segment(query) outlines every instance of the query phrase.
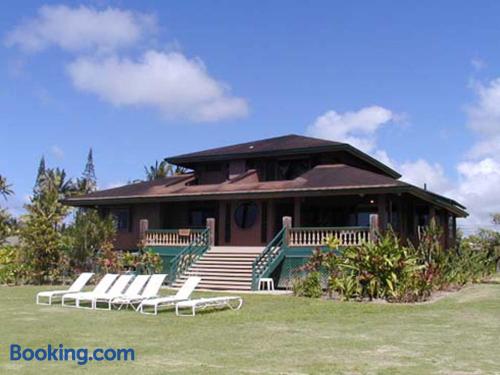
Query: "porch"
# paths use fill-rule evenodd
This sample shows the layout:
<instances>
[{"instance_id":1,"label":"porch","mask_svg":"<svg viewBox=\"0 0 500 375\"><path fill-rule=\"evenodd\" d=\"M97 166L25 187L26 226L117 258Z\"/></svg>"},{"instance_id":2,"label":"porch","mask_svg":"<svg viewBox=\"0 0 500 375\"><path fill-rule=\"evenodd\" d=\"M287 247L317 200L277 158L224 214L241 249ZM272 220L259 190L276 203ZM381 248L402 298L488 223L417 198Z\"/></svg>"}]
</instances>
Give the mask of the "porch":
<instances>
[{"instance_id":1,"label":"porch","mask_svg":"<svg viewBox=\"0 0 500 375\"><path fill-rule=\"evenodd\" d=\"M371 226L314 228L310 227L292 227L292 217L282 217L282 228L274 238L265 246L215 246L214 241L216 230L214 218L208 218L206 228L158 230L149 229L147 220L141 221L143 245L160 254L164 261L164 270L168 275L169 283L174 286L181 285L188 276L202 276L201 287L205 289L242 290L256 290L259 278L272 277L277 287L286 288L295 269L305 263L315 248L326 248L327 239L336 238L341 247L361 245L365 241L369 241L377 229L378 220L377 215L371 215Z\"/></svg>"}]
</instances>

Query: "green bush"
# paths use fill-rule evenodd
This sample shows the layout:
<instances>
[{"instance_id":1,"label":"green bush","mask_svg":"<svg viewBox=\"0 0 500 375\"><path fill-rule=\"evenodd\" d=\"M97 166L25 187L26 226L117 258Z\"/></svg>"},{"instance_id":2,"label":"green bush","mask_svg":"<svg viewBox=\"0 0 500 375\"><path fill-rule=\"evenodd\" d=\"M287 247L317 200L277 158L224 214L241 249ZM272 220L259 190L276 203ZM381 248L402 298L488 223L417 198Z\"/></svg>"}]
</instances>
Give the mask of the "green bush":
<instances>
[{"instance_id":1,"label":"green bush","mask_svg":"<svg viewBox=\"0 0 500 375\"><path fill-rule=\"evenodd\" d=\"M305 277L297 278L292 281L292 288L294 295L312 298L320 298L323 294L323 290L321 284L321 273L318 271L308 273Z\"/></svg>"},{"instance_id":2,"label":"green bush","mask_svg":"<svg viewBox=\"0 0 500 375\"><path fill-rule=\"evenodd\" d=\"M440 241L442 233L439 227L433 222L423 233L417 248L410 243L406 246L402 244L394 232L388 229L385 234L377 236L377 241L366 242L359 246L339 250L338 245L331 241L331 251L326 253L318 249L314 251L309 260L301 269L307 275L295 281L294 290L296 295L311 296L318 297L320 288L321 272L326 273L328 281L328 291L330 295L336 295L343 300L359 300L380 298L393 302L412 302L426 300L435 289L456 289L470 282L479 282L494 272L498 259L495 245L498 238L491 235L486 239L484 235L480 238L474 237L462 242L456 249L444 249Z\"/></svg>"},{"instance_id":3,"label":"green bush","mask_svg":"<svg viewBox=\"0 0 500 375\"><path fill-rule=\"evenodd\" d=\"M25 275L28 270L27 265L20 261L19 256L19 250L17 247L5 245L6 246L0 247L0 284L14 284L16 285L22 281Z\"/></svg>"}]
</instances>

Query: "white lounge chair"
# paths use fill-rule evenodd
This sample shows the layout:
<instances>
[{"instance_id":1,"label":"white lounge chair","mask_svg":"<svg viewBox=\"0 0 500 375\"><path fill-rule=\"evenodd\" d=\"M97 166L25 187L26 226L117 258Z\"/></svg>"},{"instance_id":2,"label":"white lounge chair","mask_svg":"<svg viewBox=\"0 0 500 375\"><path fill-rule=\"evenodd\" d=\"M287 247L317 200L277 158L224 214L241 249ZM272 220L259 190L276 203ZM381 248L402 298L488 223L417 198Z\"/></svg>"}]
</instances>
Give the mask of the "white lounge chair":
<instances>
[{"instance_id":1,"label":"white lounge chair","mask_svg":"<svg viewBox=\"0 0 500 375\"><path fill-rule=\"evenodd\" d=\"M107 303L107 310L111 310L113 306L113 300L116 298L125 297L129 295L135 295L139 293L144 287L149 279L149 275L141 275L137 276L132 276L133 280L128 286L124 292L122 288L122 293L116 293L119 287L118 285L114 291L114 285L106 294L100 295L95 295L92 301L92 307L97 310L100 309L98 305L100 303ZM119 283L122 276L115 284L115 285Z\"/></svg>"},{"instance_id":2,"label":"white lounge chair","mask_svg":"<svg viewBox=\"0 0 500 375\"><path fill-rule=\"evenodd\" d=\"M106 274L99 282L91 292L81 292L64 294L62 297L62 306L69 307L78 307L79 301L79 297L89 295L93 293L102 294L109 290L109 289L113 283L119 275L115 274ZM67 303L67 302L72 300L76 303L73 305Z\"/></svg>"},{"instance_id":3,"label":"white lounge chair","mask_svg":"<svg viewBox=\"0 0 500 375\"><path fill-rule=\"evenodd\" d=\"M228 307L233 310L239 310L243 303L242 297L232 296L225 297L221 297L203 298L191 300L183 301L176 304L176 316L195 316L197 310L201 310L212 307L221 308ZM179 309L187 309L187 308L191 309L191 314L182 314ZM231 302L236 302L237 304L233 306Z\"/></svg>"},{"instance_id":4,"label":"white lounge chair","mask_svg":"<svg viewBox=\"0 0 500 375\"><path fill-rule=\"evenodd\" d=\"M108 309L111 309L111 305L108 301L122 294L128 286L131 281L136 275L121 275L108 291L104 293L91 293L90 295L82 296L78 298L78 307L85 308L98 309L97 304L100 302L108 302ZM82 306L82 302L90 302L90 307Z\"/></svg>"},{"instance_id":5,"label":"white lounge chair","mask_svg":"<svg viewBox=\"0 0 500 375\"><path fill-rule=\"evenodd\" d=\"M40 305L51 305L54 298L57 297L62 297L64 294L80 292L95 273L81 273L79 276L67 290L61 290L47 291L39 292L36 296L36 303ZM41 300L42 296L44 298L49 298L47 303L42 302Z\"/></svg>"},{"instance_id":6,"label":"white lounge chair","mask_svg":"<svg viewBox=\"0 0 500 375\"><path fill-rule=\"evenodd\" d=\"M112 299L112 304L120 309L124 306L132 306L136 311L138 308L140 303L145 300L157 297L160 289L167 275L165 274L157 274L151 276L149 280L142 293L140 293L140 290L135 294L129 288L124 295Z\"/></svg>"},{"instance_id":7,"label":"white lounge chair","mask_svg":"<svg viewBox=\"0 0 500 375\"><path fill-rule=\"evenodd\" d=\"M178 302L184 301L189 299L192 293L201 280L201 277L189 277L175 295L144 300L139 306L139 311L144 314L157 315L159 307L166 307L175 305ZM144 309L148 307L153 308L153 312L149 312Z\"/></svg>"}]
</instances>

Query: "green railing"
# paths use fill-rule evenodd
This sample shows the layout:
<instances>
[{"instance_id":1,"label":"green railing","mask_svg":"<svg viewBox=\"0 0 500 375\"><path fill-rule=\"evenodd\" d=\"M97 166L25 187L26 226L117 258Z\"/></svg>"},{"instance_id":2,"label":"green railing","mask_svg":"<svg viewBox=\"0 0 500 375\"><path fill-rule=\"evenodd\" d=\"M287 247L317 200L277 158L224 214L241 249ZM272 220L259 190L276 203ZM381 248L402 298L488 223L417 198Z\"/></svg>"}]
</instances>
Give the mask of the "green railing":
<instances>
[{"instance_id":1,"label":"green railing","mask_svg":"<svg viewBox=\"0 0 500 375\"><path fill-rule=\"evenodd\" d=\"M175 282L176 278L186 272L190 266L210 248L210 229L205 229L200 232L189 245L185 247L182 251L173 258L171 262L169 276L169 283L172 284Z\"/></svg>"},{"instance_id":2,"label":"green railing","mask_svg":"<svg viewBox=\"0 0 500 375\"><path fill-rule=\"evenodd\" d=\"M267 277L271 274L275 267L280 263L284 256L283 246L286 234L286 229L284 226L280 231L271 241L253 263L252 266L252 290L257 290L259 279Z\"/></svg>"}]
</instances>

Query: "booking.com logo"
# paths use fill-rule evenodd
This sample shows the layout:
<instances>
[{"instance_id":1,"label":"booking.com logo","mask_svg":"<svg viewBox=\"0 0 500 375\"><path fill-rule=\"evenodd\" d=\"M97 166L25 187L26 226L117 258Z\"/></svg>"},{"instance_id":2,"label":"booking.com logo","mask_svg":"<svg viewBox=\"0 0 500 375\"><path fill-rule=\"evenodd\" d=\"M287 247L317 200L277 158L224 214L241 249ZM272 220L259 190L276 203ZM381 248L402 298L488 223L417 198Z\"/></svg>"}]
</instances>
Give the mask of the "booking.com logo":
<instances>
[{"instance_id":1,"label":"booking.com logo","mask_svg":"<svg viewBox=\"0 0 500 375\"><path fill-rule=\"evenodd\" d=\"M22 348L22 346L17 344L10 344L10 361L59 361L63 362L70 361L75 361L79 366L84 365L91 361L135 361L135 351L131 348L97 348L91 351L87 348L65 348L62 343L58 346L47 345L47 347L32 349L34 348Z\"/></svg>"}]
</instances>

